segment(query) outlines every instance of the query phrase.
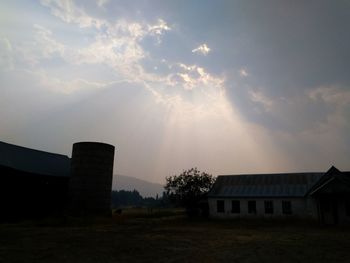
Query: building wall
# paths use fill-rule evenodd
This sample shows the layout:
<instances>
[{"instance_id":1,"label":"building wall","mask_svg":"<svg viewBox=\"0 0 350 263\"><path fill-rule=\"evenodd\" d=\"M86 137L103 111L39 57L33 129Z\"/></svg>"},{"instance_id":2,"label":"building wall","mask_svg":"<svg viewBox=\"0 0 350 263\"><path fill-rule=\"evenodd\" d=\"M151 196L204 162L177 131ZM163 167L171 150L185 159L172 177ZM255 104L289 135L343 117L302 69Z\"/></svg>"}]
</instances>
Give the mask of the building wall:
<instances>
[{"instance_id":1,"label":"building wall","mask_svg":"<svg viewBox=\"0 0 350 263\"><path fill-rule=\"evenodd\" d=\"M64 209L68 202L68 191L69 177L34 174L25 172L2 166L0 166L0 176L1 180L0 187L0 206L1 210L0 215L0 222L5 221L14 221L29 218L38 218L53 215L62 214Z\"/></svg>"},{"instance_id":2,"label":"building wall","mask_svg":"<svg viewBox=\"0 0 350 263\"><path fill-rule=\"evenodd\" d=\"M339 200L338 205L338 218L339 224L349 225L350 223L350 211L346 211L350 209L346 207L349 206L350 206L350 202L348 198L347 200L343 199L345 200Z\"/></svg>"},{"instance_id":3,"label":"building wall","mask_svg":"<svg viewBox=\"0 0 350 263\"><path fill-rule=\"evenodd\" d=\"M330 225L338 224L345 225L349 225L350 223L350 196L321 196L323 197L319 199L320 207L320 218L321 224Z\"/></svg>"},{"instance_id":4,"label":"building wall","mask_svg":"<svg viewBox=\"0 0 350 263\"><path fill-rule=\"evenodd\" d=\"M289 218L293 217L300 218L306 218L317 219L317 205L314 199L308 198L255 198L250 199L246 198L237 199L231 198L209 198L208 202L209 204L209 211L210 217L219 218L282 218L286 217ZM292 209L292 214L288 215L282 213L282 201L290 201ZM273 214L266 214L265 210L264 201L273 201ZM233 199L234 200L240 200L240 213L231 213ZM256 214L248 214L248 201L256 201ZM217 212L217 200L224 200L225 211L222 213Z\"/></svg>"}]
</instances>

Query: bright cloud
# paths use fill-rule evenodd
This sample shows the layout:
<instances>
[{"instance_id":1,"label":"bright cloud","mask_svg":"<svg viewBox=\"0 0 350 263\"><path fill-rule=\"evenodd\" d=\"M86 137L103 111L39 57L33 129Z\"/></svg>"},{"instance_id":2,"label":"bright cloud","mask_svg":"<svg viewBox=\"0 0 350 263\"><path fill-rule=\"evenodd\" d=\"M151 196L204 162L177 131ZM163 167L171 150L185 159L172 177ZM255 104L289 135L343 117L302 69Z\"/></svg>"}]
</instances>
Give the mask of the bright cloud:
<instances>
[{"instance_id":1,"label":"bright cloud","mask_svg":"<svg viewBox=\"0 0 350 263\"><path fill-rule=\"evenodd\" d=\"M250 93L250 98L253 102L258 103L263 106L264 110L267 111L271 111L273 104L273 103L272 99L268 97L259 89L255 90L250 90L249 95Z\"/></svg>"},{"instance_id":2,"label":"bright cloud","mask_svg":"<svg viewBox=\"0 0 350 263\"><path fill-rule=\"evenodd\" d=\"M250 76L249 75L246 69L243 68L238 71L239 75L243 78Z\"/></svg>"},{"instance_id":3,"label":"bright cloud","mask_svg":"<svg viewBox=\"0 0 350 263\"><path fill-rule=\"evenodd\" d=\"M101 28L101 26L106 24L106 21L103 19L98 19L88 15L83 9L77 7L72 0L41 0L41 3L49 8L50 8L52 14L56 16L64 21L68 23L74 23L78 24L82 28L88 27L92 27Z\"/></svg>"},{"instance_id":4,"label":"bright cloud","mask_svg":"<svg viewBox=\"0 0 350 263\"><path fill-rule=\"evenodd\" d=\"M205 43L203 44L202 44L196 48L191 51L194 53L198 53L203 55L207 55L211 50Z\"/></svg>"},{"instance_id":5,"label":"bright cloud","mask_svg":"<svg viewBox=\"0 0 350 263\"><path fill-rule=\"evenodd\" d=\"M34 34L34 41L29 43L25 43L25 45L21 45L18 47L19 51L23 56L26 61L33 66L39 63L43 59L47 59L52 57L55 55L64 56L66 49L65 45L61 43L54 39L52 31L51 31L44 27L36 24L34 26L35 33Z\"/></svg>"},{"instance_id":6,"label":"bright cloud","mask_svg":"<svg viewBox=\"0 0 350 263\"><path fill-rule=\"evenodd\" d=\"M350 91L345 89L346 90L338 88L340 87L334 86L324 86L313 89L311 89L308 93L309 98L315 101L323 101L328 104L338 107L349 106L350 104Z\"/></svg>"},{"instance_id":7,"label":"bright cloud","mask_svg":"<svg viewBox=\"0 0 350 263\"><path fill-rule=\"evenodd\" d=\"M87 45L80 47L72 47L58 40L52 31L40 25L35 25L35 41L21 49L24 58L32 65L38 65L42 59L46 59L59 55L68 65L106 65L115 71L119 76L119 80L141 83L157 97L159 102L172 103L179 100L175 99L158 99L167 97L165 89L161 92L154 90L161 85L168 87L177 87L181 90L192 90L198 88L203 92L215 89L222 90L224 81L221 77L214 76L198 65L186 65L182 63L172 63L163 58L158 62L165 64L171 71L165 75L158 75L153 72L146 71L142 66L141 61L149 58L149 54L142 45L142 41L146 36L155 37L157 44L161 44L161 36L172 29L165 20L159 18L155 24L142 22L128 21L122 18L115 21L109 21L105 19L99 19L89 15L82 9L75 5L74 1L43 0L42 4L50 9L52 13L66 23L73 23L83 28L90 27L96 29L95 36ZM60 80L56 76L52 78L52 83L65 82L61 91L69 94L80 89L76 86L81 84L81 89L87 86L81 80ZM192 51L206 55L210 50L205 43ZM44 69L40 69L45 83L49 83L49 73L44 73ZM107 85L89 84L89 87L102 87Z\"/></svg>"},{"instance_id":8,"label":"bright cloud","mask_svg":"<svg viewBox=\"0 0 350 263\"><path fill-rule=\"evenodd\" d=\"M111 1L109 0L97 0L97 4L99 7L103 7L108 3Z\"/></svg>"},{"instance_id":9,"label":"bright cloud","mask_svg":"<svg viewBox=\"0 0 350 263\"><path fill-rule=\"evenodd\" d=\"M182 86L186 90L192 90L196 88L201 88L199 89L205 90L207 86L213 89L223 89L224 78L212 75L205 71L205 69L196 65L186 65L182 63L177 64L172 66L175 72L168 75L167 78L167 83L171 86Z\"/></svg>"},{"instance_id":10,"label":"bright cloud","mask_svg":"<svg viewBox=\"0 0 350 263\"><path fill-rule=\"evenodd\" d=\"M148 27L148 31L149 31L151 35L161 35L166 31L170 31L171 29L163 19L158 19L157 23L153 25L149 25Z\"/></svg>"},{"instance_id":11,"label":"bright cloud","mask_svg":"<svg viewBox=\"0 0 350 263\"><path fill-rule=\"evenodd\" d=\"M12 46L10 42L7 38L0 38L0 69L5 69L5 70L9 69L13 69L14 65L13 56L13 50Z\"/></svg>"},{"instance_id":12,"label":"bright cloud","mask_svg":"<svg viewBox=\"0 0 350 263\"><path fill-rule=\"evenodd\" d=\"M40 61L58 56L70 65L95 65L102 64L107 66L114 70L119 76L119 80L142 82L149 80L157 80L159 78L149 73L145 72L141 65L141 60L148 56L141 43L142 39L146 36L154 37L159 44L162 35L171 29L164 20L160 19L154 24L150 24L137 22L128 22L122 18L113 22L109 22L105 20L96 19L88 15L71 1L49 1L43 1L44 5L49 7L54 15L58 17L67 23L75 23L82 27L96 27L97 31L94 37L87 45L74 47L59 41L52 31L41 25L34 25L34 40L24 45L18 45L18 49L21 54L22 60L26 61L29 65L39 67L42 72L45 69L40 68ZM57 76L52 81L57 83ZM103 30L100 25L104 25ZM76 90L75 88L69 90Z\"/></svg>"}]
</instances>

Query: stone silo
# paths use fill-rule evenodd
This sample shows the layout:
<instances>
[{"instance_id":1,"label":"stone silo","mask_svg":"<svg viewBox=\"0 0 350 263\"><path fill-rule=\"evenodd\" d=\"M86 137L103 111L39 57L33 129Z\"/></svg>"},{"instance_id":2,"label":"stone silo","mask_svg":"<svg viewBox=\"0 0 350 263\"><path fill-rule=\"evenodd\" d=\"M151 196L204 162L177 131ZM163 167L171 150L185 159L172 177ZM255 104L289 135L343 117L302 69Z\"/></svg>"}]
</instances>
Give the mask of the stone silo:
<instances>
[{"instance_id":1,"label":"stone silo","mask_svg":"<svg viewBox=\"0 0 350 263\"><path fill-rule=\"evenodd\" d=\"M109 144L93 142L78 142L73 145L71 164L70 195L71 201L70 210L72 214L84 216L86 215L101 216L111 215L111 194L113 171L114 155L115 147Z\"/></svg>"}]
</instances>

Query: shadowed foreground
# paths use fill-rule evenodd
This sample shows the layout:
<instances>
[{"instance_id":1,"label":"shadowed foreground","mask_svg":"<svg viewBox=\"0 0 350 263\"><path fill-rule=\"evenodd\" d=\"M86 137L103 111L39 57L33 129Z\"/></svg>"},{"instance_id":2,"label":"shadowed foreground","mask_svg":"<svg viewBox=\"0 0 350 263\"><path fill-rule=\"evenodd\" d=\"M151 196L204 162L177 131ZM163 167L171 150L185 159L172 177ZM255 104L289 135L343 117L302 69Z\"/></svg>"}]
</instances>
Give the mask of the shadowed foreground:
<instances>
[{"instance_id":1,"label":"shadowed foreground","mask_svg":"<svg viewBox=\"0 0 350 263\"><path fill-rule=\"evenodd\" d=\"M285 223L228 221L190 220L180 216L169 216L141 218L119 215L112 220L95 222L58 222L25 223L10 225L0 225L0 262L150 262L278 262L349 262L350 254L350 229L338 228L323 228L302 223L292 226Z\"/></svg>"}]
</instances>

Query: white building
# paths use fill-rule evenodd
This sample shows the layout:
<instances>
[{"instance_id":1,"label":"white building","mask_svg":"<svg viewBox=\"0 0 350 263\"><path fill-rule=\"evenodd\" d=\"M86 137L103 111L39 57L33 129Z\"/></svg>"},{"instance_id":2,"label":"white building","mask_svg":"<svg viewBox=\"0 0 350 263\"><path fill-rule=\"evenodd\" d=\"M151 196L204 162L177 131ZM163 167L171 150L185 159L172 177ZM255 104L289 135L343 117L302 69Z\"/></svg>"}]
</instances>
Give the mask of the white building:
<instances>
[{"instance_id":1,"label":"white building","mask_svg":"<svg viewBox=\"0 0 350 263\"><path fill-rule=\"evenodd\" d=\"M319 220L319 222L325 224L350 223L350 172L341 172L333 166L325 173L301 173L267 174L229 175L218 177L212 189L208 194L209 212L210 216L216 218L301 218Z\"/></svg>"}]
</instances>

